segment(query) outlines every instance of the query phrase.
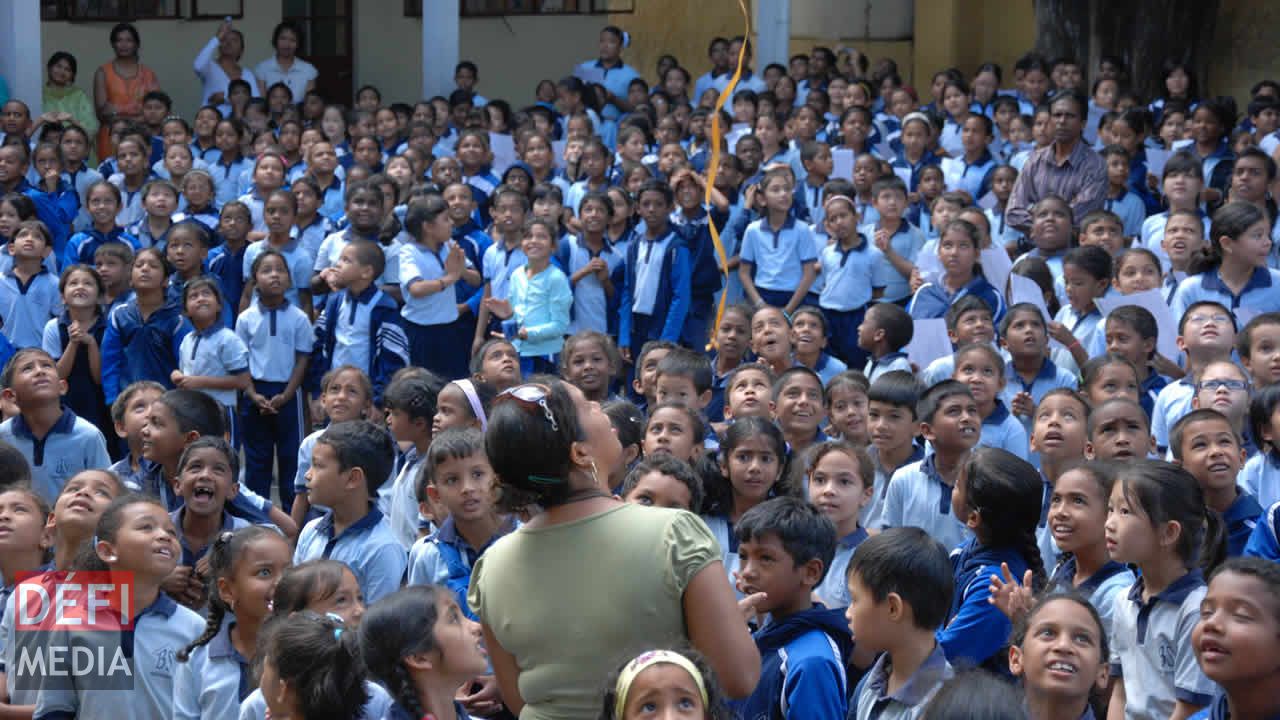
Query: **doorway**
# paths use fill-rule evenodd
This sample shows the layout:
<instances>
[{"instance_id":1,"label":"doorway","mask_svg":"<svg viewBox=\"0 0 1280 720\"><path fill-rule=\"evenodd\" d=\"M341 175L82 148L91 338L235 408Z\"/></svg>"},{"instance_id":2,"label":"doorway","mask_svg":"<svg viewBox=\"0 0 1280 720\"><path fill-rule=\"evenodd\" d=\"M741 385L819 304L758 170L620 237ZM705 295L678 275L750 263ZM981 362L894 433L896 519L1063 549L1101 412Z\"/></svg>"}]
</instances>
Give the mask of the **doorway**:
<instances>
[{"instance_id":1,"label":"doorway","mask_svg":"<svg viewBox=\"0 0 1280 720\"><path fill-rule=\"evenodd\" d=\"M283 0L283 19L294 23L300 28L303 36L299 53L316 67L318 74L315 86L324 96L327 103L352 107L354 91L352 12L352 0Z\"/></svg>"}]
</instances>

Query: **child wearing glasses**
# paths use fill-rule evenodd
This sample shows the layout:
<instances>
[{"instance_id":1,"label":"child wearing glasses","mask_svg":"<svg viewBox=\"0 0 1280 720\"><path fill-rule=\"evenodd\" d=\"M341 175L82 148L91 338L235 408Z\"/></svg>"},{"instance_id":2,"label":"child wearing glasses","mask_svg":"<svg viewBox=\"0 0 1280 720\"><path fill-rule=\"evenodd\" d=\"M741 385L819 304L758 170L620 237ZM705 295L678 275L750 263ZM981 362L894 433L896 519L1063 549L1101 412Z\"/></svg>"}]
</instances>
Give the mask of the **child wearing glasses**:
<instances>
[{"instance_id":1,"label":"child wearing glasses","mask_svg":"<svg viewBox=\"0 0 1280 720\"><path fill-rule=\"evenodd\" d=\"M1203 300L1192 303L1179 315L1178 340L1178 347L1185 352L1187 376L1166 386L1157 396L1151 416L1151 430L1161 457L1168 450L1170 421L1180 418L1191 410L1192 397L1195 393L1195 377L1212 362L1230 359L1234 348L1237 330L1235 316L1227 306L1215 300Z\"/></svg>"}]
</instances>

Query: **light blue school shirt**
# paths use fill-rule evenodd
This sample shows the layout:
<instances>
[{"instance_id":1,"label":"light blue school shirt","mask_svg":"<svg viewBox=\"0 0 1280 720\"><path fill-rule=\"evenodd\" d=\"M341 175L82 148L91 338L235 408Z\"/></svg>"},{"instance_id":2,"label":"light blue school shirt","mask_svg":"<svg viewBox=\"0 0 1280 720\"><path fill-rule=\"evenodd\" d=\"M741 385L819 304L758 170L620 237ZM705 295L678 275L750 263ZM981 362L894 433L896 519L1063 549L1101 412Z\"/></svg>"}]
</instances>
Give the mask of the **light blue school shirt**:
<instances>
[{"instance_id":1,"label":"light blue school shirt","mask_svg":"<svg viewBox=\"0 0 1280 720\"><path fill-rule=\"evenodd\" d=\"M910 297L911 293L908 276L902 276L883 254L877 260L876 270L873 275L877 282L885 281L883 301L894 302ZM925 243L924 235L904 219L895 233L890 239L890 245L901 257L914 264L919 253ZM874 242L875 232L882 226L881 222L859 226L858 232Z\"/></svg>"},{"instance_id":2,"label":"light blue school shirt","mask_svg":"<svg viewBox=\"0 0 1280 720\"><path fill-rule=\"evenodd\" d=\"M1262 507L1269 507L1280 500L1280 456L1273 452L1259 452L1248 459L1239 473L1237 482L1244 491L1254 496Z\"/></svg>"},{"instance_id":3,"label":"light blue school shirt","mask_svg":"<svg viewBox=\"0 0 1280 720\"><path fill-rule=\"evenodd\" d=\"M321 214L317 214L315 219L305 227L294 226L292 234L297 240L299 247L306 252L308 256L312 258L313 263L321 244L326 237L333 232L333 223ZM308 280L312 268L307 268Z\"/></svg>"},{"instance_id":4,"label":"light blue school shirt","mask_svg":"<svg viewBox=\"0 0 1280 720\"><path fill-rule=\"evenodd\" d=\"M567 278L559 268L552 264L535 275L529 276L527 265L516 270L511 277L509 289L511 305L514 313L512 320L515 328L524 327L527 338L515 338L513 342L521 356L547 356L559 353L569 326L570 311L573 301L573 294Z\"/></svg>"},{"instance_id":5,"label":"light blue school shirt","mask_svg":"<svg viewBox=\"0 0 1280 720\"><path fill-rule=\"evenodd\" d=\"M61 415L44 438L36 439L23 416L19 414L0 424L0 439L16 448L28 460L32 474L32 488L52 507L67 480L83 470L108 468L111 464L103 434L95 425L77 416L68 408L64 408Z\"/></svg>"},{"instance_id":6,"label":"light blue school shirt","mask_svg":"<svg viewBox=\"0 0 1280 720\"><path fill-rule=\"evenodd\" d=\"M1233 311L1242 307L1259 313L1280 311L1280 271L1265 267L1257 267L1239 294L1235 294L1222 280L1219 268L1201 274L1189 276L1180 283L1170 303L1171 310L1175 320L1180 321L1189 306L1197 302L1206 301L1216 302Z\"/></svg>"},{"instance_id":7,"label":"light blue school shirt","mask_svg":"<svg viewBox=\"0 0 1280 720\"><path fill-rule=\"evenodd\" d=\"M984 211L990 225L992 244L1002 247L1016 245L1025 237L1023 233L1007 223L1005 219L1005 213L997 208L990 208Z\"/></svg>"},{"instance_id":8,"label":"light blue school shirt","mask_svg":"<svg viewBox=\"0 0 1280 720\"><path fill-rule=\"evenodd\" d=\"M314 559L323 558L341 561L347 564L357 579L367 603L371 604L399 589L407 568L407 553L392 530L389 522L377 508L371 506L367 514L335 537L332 512L309 522L300 533L294 556L294 563L299 564Z\"/></svg>"},{"instance_id":9,"label":"light blue school shirt","mask_svg":"<svg viewBox=\"0 0 1280 720\"><path fill-rule=\"evenodd\" d=\"M1185 377L1164 387L1157 396L1152 412L1151 423L1151 430L1156 442L1156 446L1162 453L1168 447L1170 429L1177 420L1192 410L1192 402L1195 392L1194 381Z\"/></svg>"},{"instance_id":10,"label":"light blue school shirt","mask_svg":"<svg viewBox=\"0 0 1280 720\"><path fill-rule=\"evenodd\" d=\"M482 259L482 271L483 279L490 285L490 296L499 299L508 299L509 286L512 273L528 261L518 243L514 248L507 249L505 242L494 242L485 252Z\"/></svg>"},{"instance_id":11,"label":"light blue school shirt","mask_svg":"<svg viewBox=\"0 0 1280 720\"><path fill-rule=\"evenodd\" d=\"M436 281L445 276L445 265L451 247L456 244L450 239L436 251L416 241L399 247L399 263L401 278L402 295L405 301L400 314L406 321L419 325L444 325L457 321L458 314L456 293L453 286L442 287L438 291L424 297L414 297L409 290L410 286L417 281Z\"/></svg>"},{"instance_id":12,"label":"light blue school shirt","mask_svg":"<svg viewBox=\"0 0 1280 720\"><path fill-rule=\"evenodd\" d=\"M951 508L952 486L945 484L935 469L936 455L930 452L923 460L899 468L892 476L885 499L884 511L879 523L879 529L895 527L919 527L946 548L955 548L971 536L965 525L953 515Z\"/></svg>"},{"instance_id":13,"label":"light blue school shirt","mask_svg":"<svg viewBox=\"0 0 1280 720\"><path fill-rule=\"evenodd\" d=\"M715 539L721 551L723 564L728 580L736 595L740 600L743 596L741 592L737 591L735 575L740 569L740 560L738 552L738 544L733 527L726 516L721 514L711 515L700 515L707 527Z\"/></svg>"},{"instance_id":14,"label":"light blue school shirt","mask_svg":"<svg viewBox=\"0 0 1280 720\"><path fill-rule=\"evenodd\" d=\"M402 232L389 244L383 244L375 237L362 237L349 227L333 233L324 238L316 254L312 270L313 274L336 265L342 251L349 243L357 239L364 239L375 243L382 249L385 262L384 271L377 279L375 284L381 287L386 285L399 283L399 248L404 244L401 239L408 238L407 233Z\"/></svg>"},{"instance_id":15,"label":"light blue school shirt","mask_svg":"<svg viewBox=\"0 0 1280 720\"><path fill-rule=\"evenodd\" d=\"M366 680L364 685L369 698L362 710L358 720L379 720L386 717L394 702L388 692L380 685L375 682ZM255 689L239 706L238 720L265 720L266 716L267 706L260 689Z\"/></svg>"},{"instance_id":16,"label":"light blue school shirt","mask_svg":"<svg viewBox=\"0 0 1280 720\"><path fill-rule=\"evenodd\" d=\"M661 276L665 258L671 243L676 242L674 232L669 230L665 234L655 239L642 234L636 239L637 247L635 277L635 287L632 294L632 313L650 316L654 314L655 305L662 280Z\"/></svg>"},{"instance_id":17,"label":"light blue school shirt","mask_svg":"<svg viewBox=\"0 0 1280 720\"><path fill-rule=\"evenodd\" d=\"M579 215L581 203L586 194L592 190L590 186L590 181L586 179L582 179L570 185L564 196L564 206L570 208L575 217ZM607 190L609 186L609 182L606 178L601 183L597 191L603 192Z\"/></svg>"},{"instance_id":18,"label":"light blue school shirt","mask_svg":"<svg viewBox=\"0 0 1280 720\"><path fill-rule=\"evenodd\" d=\"M999 164L989 149L985 148L975 163L970 163L965 160L962 149L951 158L944 159L941 164L944 171L944 181L948 191L962 191L968 193L975 204L986 194L990 186L989 179L992 171Z\"/></svg>"},{"instance_id":19,"label":"light blue school shirt","mask_svg":"<svg viewBox=\"0 0 1280 720\"><path fill-rule=\"evenodd\" d=\"M247 158L241 157L228 163L221 157L209 167L215 183L215 204L220 207L231 201L238 199L243 193L241 182L242 176L253 168L253 161Z\"/></svg>"},{"instance_id":20,"label":"light blue school shirt","mask_svg":"<svg viewBox=\"0 0 1280 720\"><path fill-rule=\"evenodd\" d=\"M808 227L789 214L781 228L775 231L770 225L767 217L752 222L745 232L740 250L740 260L754 264L754 281L757 287L773 291L792 291L799 286L802 278L804 265L816 261L812 234Z\"/></svg>"},{"instance_id":21,"label":"light blue school shirt","mask_svg":"<svg viewBox=\"0 0 1280 720\"><path fill-rule=\"evenodd\" d=\"M1162 247L1165 227L1170 213L1166 211L1145 218L1141 227L1141 244L1154 253L1160 260L1163 271L1167 272L1171 269L1169 257ZM1203 225L1203 236L1206 240L1209 236L1211 221L1210 216L1198 207L1197 211L1201 217Z\"/></svg>"},{"instance_id":22,"label":"light blue school shirt","mask_svg":"<svg viewBox=\"0 0 1280 720\"><path fill-rule=\"evenodd\" d=\"M61 314L63 308L58 277L43 267L24 284L12 267L0 276L0 329L16 349L42 346L44 328L49 320Z\"/></svg>"},{"instance_id":23,"label":"light blue school shirt","mask_svg":"<svg viewBox=\"0 0 1280 720\"><path fill-rule=\"evenodd\" d=\"M437 531L428 536L417 539L410 551L410 560L407 585L419 585L434 584L444 586L451 576L451 571L447 561L442 556L438 545L447 544L452 546L457 550L459 559L469 575L474 562L494 542L517 529L518 525L513 516L508 516L500 525L492 537L480 548L473 548L469 542L458 533L452 518L446 518Z\"/></svg>"},{"instance_id":24,"label":"light blue school shirt","mask_svg":"<svg viewBox=\"0 0 1280 720\"><path fill-rule=\"evenodd\" d=\"M192 650L186 662L178 662L174 673L173 720L195 720L238 717L242 698L247 696L252 684L252 661L241 655L235 648L231 638L231 630L236 620L229 613L224 619L218 633L206 644Z\"/></svg>"},{"instance_id":25,"label":"light blue school shirt","mask_svg":"<svg viewBox=\"0 0 1280 720\"><path fill-rule=\"evenodd\" d=\"M119 189L121 196L121 206L116 217L116 225L128 228L146 217L146 213L142 206L142 197L141 188L145 187L146 181L138 189L130 191L126 187L124 175L118 172L108 177L108 182Z\"/></svg>"},{"instance_id":26,"label":"light blue school shirt","mask_svg":"<svg viewBox=\"0 0 1280 720\"><path fill-rule=\"evenodd\" d=\"M818 359L814 366L810 369L817 373L824 387L837 375L848 370L848 366L841 360L825 352L820 352ZM802 366L802 363L797 362L796 366Z\"/></svg>"},{"instance_id":27,"label":"light blue school shirt","mask_svg":"<svg viewBox=\"0 0 1280 720\"><path fill-rule=\"evenodd\" d=\"M855 531L837 541L832 561L821 583L813 591L827 608L844 608L850 606L850 600L846 577L848 565L858 545L869 537L867 530L860 525Z\"/></svg>"},{"instance_id":28,"label":"light blue school shirt","mask_svg":"<svg viewBox=\"0 0 1280 720\"><path fill-rule=\"evenodd\" d=\"M979 444L983 446L1003 449L1019 457L1026 457L1029 449L1028 436L1026 431L1021 422L1011 414L1009 410L1002 401L997 400L992 414L983 420Z\"/></svg>"},{"instance_id":29,"label":"light blue school shirt","mask_svg":"<svg viewBox=\"0 0 1280 720\"><path fill-rule=\"evenodd\" d=\"M935 644L934 649L915 672L892 694L888 689L893 661L887 653L882 654L854 690L849 704L851 711L847 720L915 720L922 716L930 701L942 685L956 674L947 659L942 644Z\"/></svg>"},{"instance_id":30,"label":"light blue school shirt","mask_svg":"<svg viewBox=\"0 0 1280 720\"><path fill-rule=\"evenodd\" d=\"M212 327L203 331L193 331L184 337L179 348L179 369L185 376L228 377L249 371L249 353L246 344L234 331L216 322ZM236 406L237 390L225 390L203 389L204 393L212 397L225 407L232 408Z\"/></svg>"},{"instance_id":31,"label":"light blue school shirt","mask_svg":"<svg viewBox=\"0 0 1280 720\"><path fill-rule=\"evenodd\" d=\"M573 284L573 316L568 333L572 334L584 330L593 330L607 334L609 322L607 309L609 300L599 279L595 273L590 273ZM625 261L625 248L617 248L604 237L601 251L596 255L589 249L581 236L574 236L567 241L568 265L564 272L570 277L588 264L595 256L605 260L610 278ZM622 288L615 286L615 298Z\"/></svg>"},{"instance_id":32,"label":"light blue school shirt","mask_svg":"<svg viewBox=\"0 0 1280 720\"><path fill-rule=\"evenodd\" d=\"M83 232L92 228L93 223L88 211L88 191L95 183L105 180L100 173L86 165L76 172L62 171L62 180L75 189L80 200L80 208L72 223L72 232ZM39 182L30 184L38 186Z\"/></svg>"},{"instance_id":33,"label":"light blue school shirt","mask_svg":"<svg viewBox=\"0 0 1280 720\"><path fill-rule=\"evenodd\" d=\"M298 354L310 355L314 346L314 330L306 314L286 300L281 306L269 309L263 307L260 300L254 300L246 310L239 315L236 325L236 333L248 348L250 376L257 381L287 383L296 364Z\"/></svg>"},{"instance_id":34,"label":"light blue school shirt","mask_svg":"<svg viewBox=\"0 0 1280 720\"><path fill-rule=\"evenodd\" d=\"M876 379L889 372L900 370L913 373L911 363L906 353L898 351L889 353L879 358L870 357L864 368L864 374L867 378L869 383L874 383Z\"/></svg>"},{"instance_id":35,"label":"light blue school shirt","mask_svg":"<svg viewBox=\"0 0 1280 720\"><path fill-rule=\"evenodd\" d=\"M1122 234L1128 238L1135 238L1141 236L1143 224L1146 219L1146 207L1142 199L1134 192L1124 189L1119 196L1104 198L1104 209L1114 213L1122 220Z\"/></svg>"},{"instance_id":36,"label":"light blue school shirt","mask_svg":"<svg viewBox=\"0 0 1280 720\"><path fill-rule=\"evenodd\" d=\"M882 288L895 279L883 276L883 253L864 235L858 234L857 245L846 250L838 242L827 245L819 255L821 275L826 280L819 297L819 304L822 309L844 312L865 308L872 300L873 289Z\"/></svg>"},{"instance_id":37,"label":"light blue school shirt","mask_svg":"<svg viewBox=\"0 0 1280 720\"><path fill-rule=\"evenodd\" d=\"M1189 638L1194 627L1199 621L1200 605L1208 589L1199 570L1193 570L1172 583L1148 602L1143 601L1144 579L1139 577L1127 592L1115 596L1111 643L1110 676L1123 678L1125 689L1125 719L1130 720L1171 716L1177 699L1199 707L1210 703L1218 686L1206 677L1198 664Z\"/></svg>"},{"instance_id":38,"label":"light blue school shirt","mask_svg":"<svg viewBox=\"0 0 1280 720\"><path fill-rule=\"evenodd\" d=\"M631 82L641 75L633 68L620 60L613 67L605 67L600 59L584 61L574 68L573 75L586 83L597 83L603 85L614 97L625 98ZM601 112L603 118L609 120L616 120L621 114L620 109L611 104L605 106Z\"/></svg>"},{"instance_id":39,"label":"light blue school shirt","mask_svg":"<svg viewBox=\"0 0 1280 720\"><path fill-rule=\"evenodd\" d=\"M1081 315L1068 303L1061 307L1054 320L1064 325L1074 336L1083 348L1090 349L1100 340L1105 349L1105 325L1100 311L1095 307L1092 311ZM1060 368L1077 375L1080 369L1067 347L1051 351L1051 358Z\"/></svg>"},{"instance_id":40,"label":"light blue school shirt","mask_svg":"<svg viewBox=\"0 0 1280 720\"><path fill-rule=\"evenodd\" d=\"M284 246L274 248L284 257L290 276L290 287L285 293L286 300L295 305L299 305L299 291L310 291L311 275L315 260L301 245L296 237ZM248 244L244 254L243 276L246 281L252 280L252 266L255 260L267 249L272 246L267 238Z\"/></svg>"},{"instance_id":41,"label":"light blue school shirt","mask_svg":"<svg viewBox=\"0 0 1280 720\"><path fill-rule=\"evenodd\" d=\"M206 626L206 620L191 610L180 606L162 591L151 605L141 611L134 619L132 656L134 688L129 692L79 687L74 678L70 680L71 687L42 690L38 695L34 714L35 718L75 717L81 720L117 720L121 718L171 718L175 675L177 667L176 653L202 634ZM91 647L101 642L95 639L87 639ZM57 642L70 642L70 637ZM87 631L89 636L99 631Z\"/></svg>"},{"instance_id":42,"label":"light blue school shirt","mask_svg":"<svg viewBox=\"0 0 1280 720\"><path fill-rule=\"evenodd\" d=\"M897 468L887 469L881 463L878 456L878 450L874 444L869 444L866 449L875 469L875 476L873 488L873 496L863 509L859 521L860 526L870 528L879 528L884 511L884 507L890 480ZM925 456L924 449L912 441L912 453L907 457L899 467L903 467L923 460Z\"/></svg>"},{"instance_id":43,"label":"light blue school shirt","mask_svg":"<svg viewBox=\"0 0 1280 720\"><path fill-rule=\"evenodd\" d=\"M1020 392L1027 392L1037 406L1049 391L1062 387L1077 389L1079 380L1070 372L1060 368L1050 359L1046 357L1037 376L1028 384L1015 370L1012 359L1006 363L1004 371L1006 385L1000 397L1010 407L1014 397Z\"/></svg>"}]
</instances>

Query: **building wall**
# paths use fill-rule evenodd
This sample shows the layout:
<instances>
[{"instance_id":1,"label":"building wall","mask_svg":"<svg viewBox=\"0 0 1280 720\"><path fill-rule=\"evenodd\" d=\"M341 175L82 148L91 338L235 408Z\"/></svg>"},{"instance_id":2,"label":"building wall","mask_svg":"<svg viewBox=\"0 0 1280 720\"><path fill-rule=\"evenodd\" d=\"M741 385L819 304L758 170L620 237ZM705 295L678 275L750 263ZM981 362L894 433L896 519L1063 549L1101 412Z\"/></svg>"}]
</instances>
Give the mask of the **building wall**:
<instances>
[{"instance_id":1,"label":"building wall","mask_svg":"<svg viewBox=\"0 0 1280 720\"><path fill-rule=\"evenodd\" d=\"M1263 78L1280 79L1280 53L1276 49L1274 29L1280 20L1280 4L1263 0L1221 0L1213 44L1214 56L1209 65L1209 93L1213 95L1230 95L1236 97L1242 115L1246 110L1251 86Z\"/></svg>"}]
</instances>

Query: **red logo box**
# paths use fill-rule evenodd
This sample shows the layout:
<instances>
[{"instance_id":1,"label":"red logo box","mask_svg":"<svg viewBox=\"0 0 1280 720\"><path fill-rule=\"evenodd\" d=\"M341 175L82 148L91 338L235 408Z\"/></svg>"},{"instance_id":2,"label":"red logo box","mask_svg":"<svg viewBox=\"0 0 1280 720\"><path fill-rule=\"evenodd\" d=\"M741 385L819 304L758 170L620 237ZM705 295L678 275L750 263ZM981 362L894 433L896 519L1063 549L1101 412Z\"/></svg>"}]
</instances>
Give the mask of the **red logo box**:
<instances>
[{"instance_id":1,"label":"red logo box","mask_svg":"<svg viewBox=\"0 0 1280 720\"><path fill-rule=\"evenodd\" d=\"M55 571L20 576L12 596L10 610L14 615L14 624L16 632L68 632L133 630L135 596L132 572Z\"/></svg>"}]
</instances>

